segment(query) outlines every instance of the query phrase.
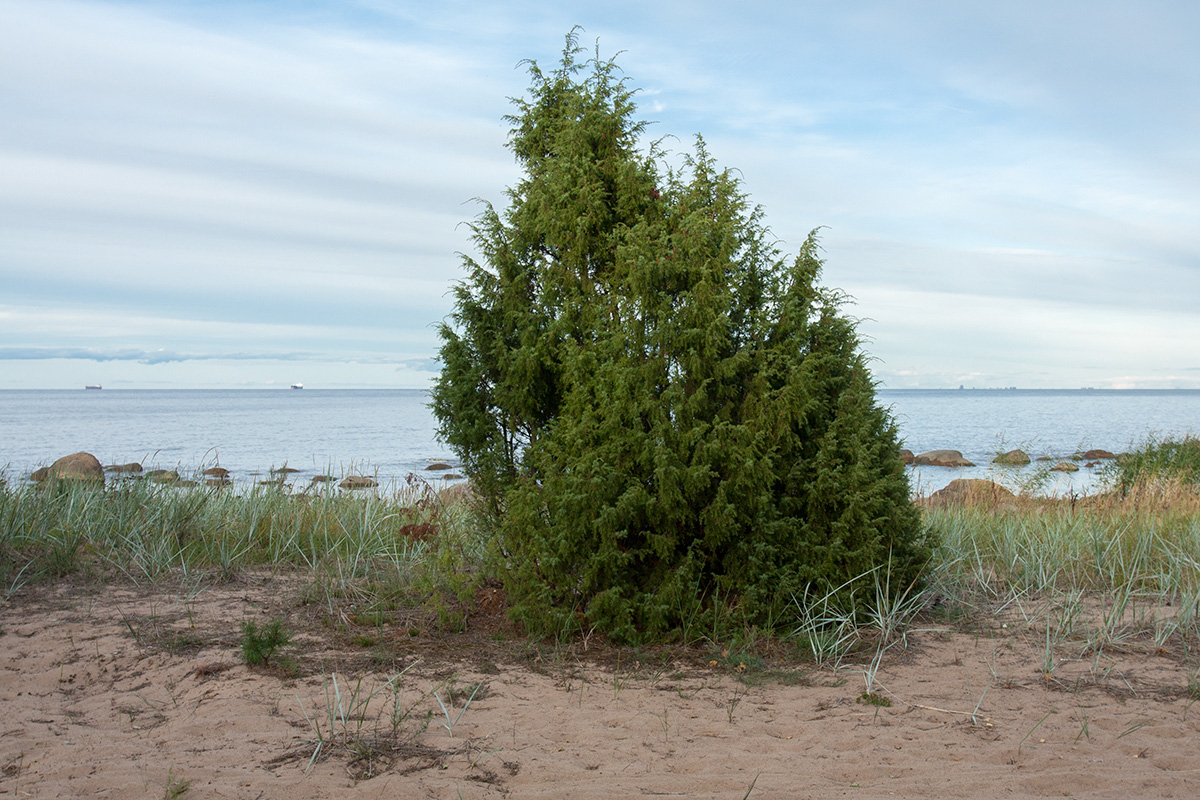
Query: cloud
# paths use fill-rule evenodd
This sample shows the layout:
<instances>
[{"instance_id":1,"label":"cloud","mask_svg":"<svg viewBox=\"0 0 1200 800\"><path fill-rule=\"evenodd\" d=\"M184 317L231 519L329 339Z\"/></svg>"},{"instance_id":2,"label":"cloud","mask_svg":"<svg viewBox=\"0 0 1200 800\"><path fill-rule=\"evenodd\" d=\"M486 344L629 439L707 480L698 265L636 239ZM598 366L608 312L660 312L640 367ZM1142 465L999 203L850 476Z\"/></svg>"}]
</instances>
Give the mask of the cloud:
<instances>
[{"instance_id":1,"label":"cloud","mask_svg":"<svg viewBox=\"0 0 1200 800\"><path fill-rule=\"evenodd\" d=\"M1200 113L1186 101L1200 76L1189 35L1200 22L1200 7L1171 2L956 5L910 0L825 7L622 2L586 9L529 2L429 4L398 0L269 5L0 0L0 115L6 121L0 134L0 339L24 374L5 381L45 380L59 361L129 365L123 379L202 370L207 382L255 380L258 359L274 360L282 372L302 362L333 380L359 385L435 370L436 322L449 314L461 250L469 250L470 197L502 203L520 176L507 149L509 99L526 91L525 57L552 69L570 26L582 22L581 45L618 57L654 124L649 135L683 150L700 131L720 163L736 168L784 245L794 251L812 228L825 224L826 280L856 296L885 382L937 386L969 374L1002 385L1183 380L1196 368L1185 343L1200 330L1193 301L1200 291ZM951 314L954 334L921 314Z\"/></svg>"},{"instance_id":2,"label":"cloud","mask_svg":"<svg viewBox=\"0 0 1200 800\"><path fill-rule=\"evenodd\" d=\"M214 353L153 350L56 347L22 347L0 346L0 361L47 360L55 359L82 360L99 362L126 361L149 365L196 361L246 361L319 362L329 358L326 354L307 352L266 351L262 352L228 352ZM439 362L435 359L391 358L374 355L344 356L344 360L367 364L397 364L397 369L431 371L431 366Z\"/></svg>"}]
</instances>

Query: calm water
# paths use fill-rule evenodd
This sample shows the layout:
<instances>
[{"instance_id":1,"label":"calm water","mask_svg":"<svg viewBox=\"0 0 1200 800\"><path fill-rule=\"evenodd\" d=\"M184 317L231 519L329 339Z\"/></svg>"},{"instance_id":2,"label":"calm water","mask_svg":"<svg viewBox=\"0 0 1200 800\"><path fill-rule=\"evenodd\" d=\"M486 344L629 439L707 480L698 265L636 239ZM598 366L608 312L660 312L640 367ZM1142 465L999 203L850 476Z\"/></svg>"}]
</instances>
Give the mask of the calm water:
<instances>
[{"instance_id":1,"label":"calm water","mask_svg":"<svg viewBox=\"0 0 1200 800\"><path fill-rule=\"evenodd\" d=\"M421 472L430 460L454 461L449 450L438 442L426 392L415 390L236 390L226 391L82 390L70 391L0 391L0 462L11 476L22 476L62 455L81 450L92 452L104 463L141 462L147 469L158 467L191 471L218 463L241 477L285 465L301 470L300 478L315 474L377 474L383 481L403 479L410 472ZM957 449L980 467L958 470L923 468L912 471L916 490L929 493L957 477L994 477L1013 483L1033 470L992 470L987 466L996 453L1019 446L1031 454L1069 455L1079 449L1102 448L1118 452L1143 442L1148 435L1200 434L1200 391L881 390L880 401L893 409L907 447L917 453L940 448ZM1089 490L1096 477L1086 469L1049 487L1051 491Z\"/></svg>"}]
</instances>

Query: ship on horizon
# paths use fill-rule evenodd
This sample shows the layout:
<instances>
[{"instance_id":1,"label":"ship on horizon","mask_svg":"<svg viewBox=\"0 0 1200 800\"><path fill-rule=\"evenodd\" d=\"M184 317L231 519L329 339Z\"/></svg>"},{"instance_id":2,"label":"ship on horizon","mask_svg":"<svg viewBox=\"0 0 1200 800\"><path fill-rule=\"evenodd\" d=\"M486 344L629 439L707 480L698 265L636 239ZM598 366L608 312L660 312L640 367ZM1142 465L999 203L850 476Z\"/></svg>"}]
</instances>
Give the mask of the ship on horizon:
<instances>
[{"instance_id":1,"label":"ship on horizon","mask_svg":"<svg viewBox=\"0 0 1200 800\"><path fill-rule=\"evenodd\" d=\"M102 386L98 384L93 385L85 385L85 390L101 390Z\"/></svg>"}]
</instances>

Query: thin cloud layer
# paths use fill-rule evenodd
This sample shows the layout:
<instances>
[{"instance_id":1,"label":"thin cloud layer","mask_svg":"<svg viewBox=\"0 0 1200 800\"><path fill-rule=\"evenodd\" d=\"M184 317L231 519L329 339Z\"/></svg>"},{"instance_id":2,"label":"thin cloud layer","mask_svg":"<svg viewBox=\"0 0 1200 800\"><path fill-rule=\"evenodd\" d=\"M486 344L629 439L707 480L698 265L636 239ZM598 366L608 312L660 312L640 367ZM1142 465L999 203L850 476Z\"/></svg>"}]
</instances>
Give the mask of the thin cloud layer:
<instances>
[{"instance_id":1,"label":"thin cloud layer","mask_svg":"<svg viewBox=\"0 0 1200 800\"><path fill-rule=\"evenodd\" d=\"M506 148L508 101L526 90L525 57L553 65L572 26L631 75L652 137L682 151L699 131L721 163L736 168L785 249L796 250L810 229L825 225L826 282L849 292L883 386L1200 387L1194 343L1200 334L1200 113L1189 100L1200 74L1193 43L1200 32L1200 7L1174 2L956 4L876 1L852 5L616 3L599 10L472 2L434 5L398 0L181 4L162 1L0 2L0 284L0 388L107 386L425 386L436 373L437 325L449 312L478 197L501 205L519 174Z\"/></svg>"}]
</instances>

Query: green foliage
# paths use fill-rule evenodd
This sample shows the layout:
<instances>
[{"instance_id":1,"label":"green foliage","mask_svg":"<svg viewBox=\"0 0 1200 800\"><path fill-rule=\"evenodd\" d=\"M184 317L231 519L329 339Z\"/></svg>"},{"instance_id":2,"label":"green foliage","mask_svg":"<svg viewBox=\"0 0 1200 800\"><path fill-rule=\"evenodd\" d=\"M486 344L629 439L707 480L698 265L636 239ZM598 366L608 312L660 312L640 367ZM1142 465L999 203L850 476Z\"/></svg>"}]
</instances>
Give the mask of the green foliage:
<instances>
[{"instance_id":1,"label":"green foliage","mask_svg":"<svg viewBox=\"0 0 1200 800\"><path fill-rule=\"evenodd\" d=\"M530 63L531 97L518 101L509 144L524 172L503 215L488 205L472 227L480 261L467 257L451 323L441 326L443 367L432 400L441 436L457 451L486 504L515 615L535 632L557 633L588 625L624 641L668 637L682 626L735 609L743 621L769 625L812 587L829 591L891 558L897 586L909 586L927 555L919 515L910 500L893 421L879 405L853 323L840 312L841 296L818 285L821 263L815 230L794 258L782 255L731 171L718 167L700 138L680 170L667 167L656 145L645 155L636 149L645 124L634 120L633 93L611 59L581 61L575 33L570 34L559 69L549 74Z\"/></svg>"},{"instance_id":2,"label":"green foliage","mask_svg":"<svg viewBox=\"0 0 1200 800\"><path fill-rule=\"evenodd\" d=\"M282 619L273 619L260 629L252 620L247 620L242 623L241 649L246 664L252 666L269 666L270 660L278 650L284 647L290 642L292 634L285 628Z\"/></svg>"}]
</instances>

